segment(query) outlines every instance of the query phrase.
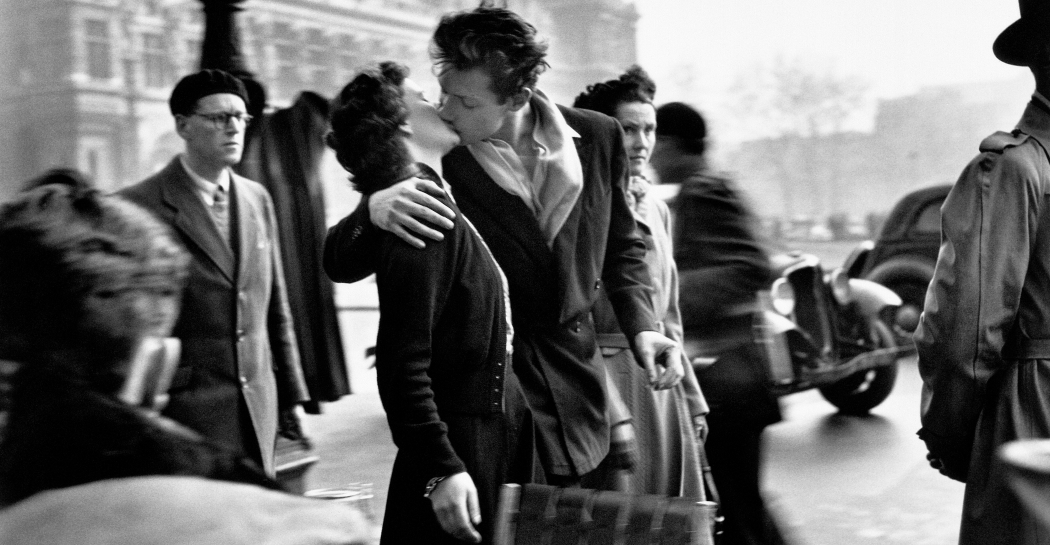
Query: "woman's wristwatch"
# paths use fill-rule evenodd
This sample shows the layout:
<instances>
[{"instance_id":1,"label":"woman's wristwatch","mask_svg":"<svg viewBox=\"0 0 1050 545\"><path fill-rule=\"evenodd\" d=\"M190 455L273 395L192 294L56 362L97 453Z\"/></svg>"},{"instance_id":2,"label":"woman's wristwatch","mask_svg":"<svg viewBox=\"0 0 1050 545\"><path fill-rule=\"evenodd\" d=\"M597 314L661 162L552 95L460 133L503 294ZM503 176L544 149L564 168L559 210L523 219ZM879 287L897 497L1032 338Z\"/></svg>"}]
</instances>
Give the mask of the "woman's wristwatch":
<instances>
[{"instance_id":1,"label":"woman's wristwatch","mask_svg":"<svg viewBox=\"0 0 1050 545\"><path fill-rule=\"evenodd\" d=\"M424 498L429 498L438 484L444 480L449 476L441 476L432 478L428 481L425 487L423 495Z\"/></svg>"}]
</instances>

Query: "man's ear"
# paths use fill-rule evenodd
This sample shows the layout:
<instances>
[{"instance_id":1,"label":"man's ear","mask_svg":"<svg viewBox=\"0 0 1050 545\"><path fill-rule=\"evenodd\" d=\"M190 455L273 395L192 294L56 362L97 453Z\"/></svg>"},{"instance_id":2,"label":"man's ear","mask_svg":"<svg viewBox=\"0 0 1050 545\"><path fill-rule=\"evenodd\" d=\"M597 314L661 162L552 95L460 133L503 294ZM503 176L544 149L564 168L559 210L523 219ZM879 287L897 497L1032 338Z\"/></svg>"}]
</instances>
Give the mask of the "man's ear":
<instances>
[{"instance_id":1,"label":"man's ear","mask_svg":"<svg viewBox=\"0 0 1050 545\"><path fill-rule=\"evenodd\" d=\"M185 133L189 117L185 115L181 114L175 114L175 125L176 133L181 137L185 139Z\"/></svg>"},{"instance_id":2,"label":"man's ear","mask_svg":"<svg viewBox=\"0 0 1050 545\"><path fill-rule=\"evenodd\" d=\"M529 88L524 88L520 91L507 99L510 103L510 110L515 111L519 110L527 104L531 98L533 91Z\"/></svg>"}]
</instances>

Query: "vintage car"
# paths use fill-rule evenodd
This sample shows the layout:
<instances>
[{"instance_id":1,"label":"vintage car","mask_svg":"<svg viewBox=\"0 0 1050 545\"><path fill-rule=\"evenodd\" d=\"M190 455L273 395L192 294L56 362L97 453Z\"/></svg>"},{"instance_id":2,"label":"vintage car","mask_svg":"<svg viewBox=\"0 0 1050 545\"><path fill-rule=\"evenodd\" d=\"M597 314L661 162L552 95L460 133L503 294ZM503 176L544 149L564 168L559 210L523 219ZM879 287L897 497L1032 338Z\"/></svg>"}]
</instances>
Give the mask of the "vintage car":
<instances>
[{"instance_id":1,"label":"vintage car","mask_svg":"<svg viewBox=\"0 0 1050 545\"><path fill-rule=\"evenodd\" d=\"M843 265L849 277L872 280L889 288L899 295L903 301L893 322L893 327L901 340L910 340L910 336L916 327L923 305L927 286L932 278L940 243L940 208L952 186L947 184L929 187L911 192L900 199L887 217L877 238L873 241L863 241L853 252Z\"/></svg>"}]
</instances>

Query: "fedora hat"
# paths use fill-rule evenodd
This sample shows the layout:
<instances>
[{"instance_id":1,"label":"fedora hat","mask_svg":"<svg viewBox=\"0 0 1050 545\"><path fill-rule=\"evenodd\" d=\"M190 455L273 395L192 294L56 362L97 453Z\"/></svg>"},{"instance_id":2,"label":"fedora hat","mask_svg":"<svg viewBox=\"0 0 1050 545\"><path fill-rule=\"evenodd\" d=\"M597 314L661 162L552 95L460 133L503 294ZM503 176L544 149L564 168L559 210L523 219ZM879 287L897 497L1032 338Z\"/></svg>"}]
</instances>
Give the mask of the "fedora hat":
<instances>
[{"instance_id":1,"label":"fedora hat","mask_svg":"<svg viewBox=\"0 0 1050 545\"><path fill-rule=\"evenodd\" d=\"M1018 66L1027 66L1032 63L1039 46L1050 42L1050 0L1019 0L1020 18L1001 32L993 44L993 52L998 59L1005 63Z\"/></svg>"}]
</instances>

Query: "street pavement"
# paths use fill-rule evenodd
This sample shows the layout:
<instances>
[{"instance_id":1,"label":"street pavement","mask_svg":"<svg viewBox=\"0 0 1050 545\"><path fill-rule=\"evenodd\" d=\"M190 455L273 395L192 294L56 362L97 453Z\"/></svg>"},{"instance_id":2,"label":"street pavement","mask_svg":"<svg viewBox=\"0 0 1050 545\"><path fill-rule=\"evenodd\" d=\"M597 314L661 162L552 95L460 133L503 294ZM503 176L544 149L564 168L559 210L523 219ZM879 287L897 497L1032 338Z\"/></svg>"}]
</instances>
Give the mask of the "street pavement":
<instances>
[{"instance_id":1,"label":"street pavement","mask_svg":"<svg viewBox=\"0 0 1050 545\"><path fill-rule=\"evenodd\" d=\"M767 429L765 487L770 504L796 545L861 545L874 544L952 545L957 541L963 486L938 474L926 464L924 446L917 437L920 382L914 358L903 360L896 388L889 398L866 418L842 416L814 390L782 398L785 420ZM304 417L304 425L322 459L307 474L308 488L342 487L350 483L371 483L374 495L371 505L377 521L381 521L393 458L395 453L377 392L366 387L367 374L361 374L354 384L362 391L326 405L324 415Z\"/></svg>"}]
</instances>

